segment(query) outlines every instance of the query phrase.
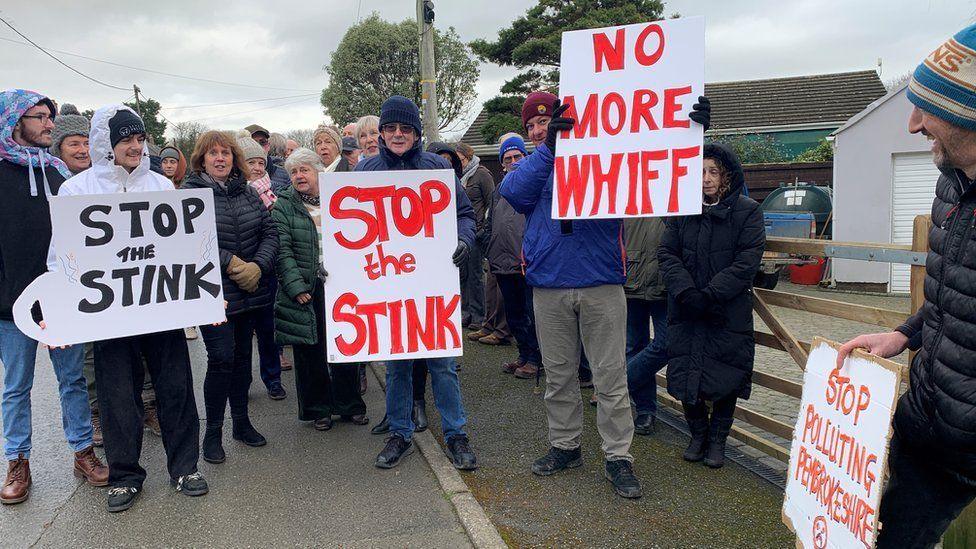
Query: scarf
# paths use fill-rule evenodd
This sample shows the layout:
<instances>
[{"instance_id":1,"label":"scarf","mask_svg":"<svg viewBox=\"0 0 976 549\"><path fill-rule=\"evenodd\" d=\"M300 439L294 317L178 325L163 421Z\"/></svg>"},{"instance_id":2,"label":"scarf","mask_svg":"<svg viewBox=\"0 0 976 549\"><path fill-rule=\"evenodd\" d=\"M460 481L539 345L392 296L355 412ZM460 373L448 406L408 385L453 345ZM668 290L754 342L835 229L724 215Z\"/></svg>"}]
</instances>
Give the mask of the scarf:
<instances>
[{"instance_id":1,"label":"scarf","mask_svg":"<svg viewBox=\"0 0 976 549\"><path fill-rule=\"evenodd\" d=\"M320 206L320 196L307 195L296 190L297 193L300 197L303 202L310 205L315 206Z\"/></svg>"},{"instance_id":2,"label":"scarf","mask_svg":"<svg viewBox=\"0 0 976 549\"><path fill-rule=\"evenodd\" d=\"M0 92L0 159L7 161L15 165L28 167L28 174L31 196L39 196L34 171L35 167L41 169L44 191L49 198L52 194L47 180L45 167L49 166L57 169L59 173L67 179L73 175L64 163L59 159L47 153L46 148L26 146L17 143L13 138L13 132L14 128L23 115L31 108L43 101L51 101L45 97L35 92L21 89L13 89Z\"/></svg>"}]
</instances>

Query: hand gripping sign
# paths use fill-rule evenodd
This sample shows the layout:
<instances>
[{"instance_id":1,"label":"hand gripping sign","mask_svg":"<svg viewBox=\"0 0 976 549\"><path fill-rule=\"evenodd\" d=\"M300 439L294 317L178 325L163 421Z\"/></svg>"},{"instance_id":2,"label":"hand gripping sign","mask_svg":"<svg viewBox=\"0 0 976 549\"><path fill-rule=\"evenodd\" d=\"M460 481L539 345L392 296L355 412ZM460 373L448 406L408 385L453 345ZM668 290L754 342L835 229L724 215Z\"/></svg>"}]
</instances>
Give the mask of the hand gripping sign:
<instances>
[{"instance_id":1,"label":"hand gripping sign","mask_svg":"<svg viewBox=\"0 0 976 549\"><path fill-rule=\"evenodd\" d=\"M352 362L452 356L460 356L462 351L459 273L451 259L458 240L453 171L448 170L321 173L320 178L324 264L329 273L325 288L327 349L330 362Z\"/></svg>"},{"instance_id":2,"label":"hand gripping sign","mask_svg":"<svg viewBox=\"0 0 976 549\"><path fill-rule=\"evenodd\" d=\"M818 338L813 343L804 374L802 399L790 452L790 458L782 516L785 524L797 535L797 546L808 549L873 547L878 533L878 512L892 431L891 420L898 393L901 366L858 350L848 358L841 369L836 369L837 344Z\"/></svg>"},{"instance_id":3,"label":"hand gripping sign","mask_svg":"<svg viewBox=\"0 0 976 549\"><path fill-rule=\"evenodd\" d=\"M574 128L559 135L555 156L552 218L565 219L612 218L687 215L701 213L702 127L690 121L687 116L699 96L704 94L704 17L693 17L615 27L565 32L562 36L559 92L564 104L570 105L564 115L577 121Z\"/></svg>"},{"instance_id":4,"label":"hand gripping sign","mask_svg":"<svg viewBox=\"0 0 976 549\"><path fill-rule=\"evenodd\" d=\"M16 326L28 336L49 345L66 345L135 335L225 321L212 191L206 190L174 190L170 191L52 197L50 206L57 270L41 275L28 286L14 304L13 310ZM38 302L46 327L41 329L30 310Z\"/></svg>"}]
</instances>

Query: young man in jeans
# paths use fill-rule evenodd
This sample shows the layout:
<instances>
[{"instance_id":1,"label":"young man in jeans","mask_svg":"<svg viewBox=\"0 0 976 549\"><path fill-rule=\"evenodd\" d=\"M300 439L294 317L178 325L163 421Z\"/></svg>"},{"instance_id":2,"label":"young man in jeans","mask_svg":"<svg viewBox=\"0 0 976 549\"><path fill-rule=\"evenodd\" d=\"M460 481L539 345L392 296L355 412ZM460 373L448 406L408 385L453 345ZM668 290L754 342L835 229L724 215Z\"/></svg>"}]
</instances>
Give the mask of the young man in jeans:
<instances>
[{"instance_id":1,"label":"young man in jeans","mask_svg":"<svg viewBox=\"0 0 976 549\"><path fill-rule=\"evenodd\" d=\"M2 504L16 504L28 499L32 481L29 460L32 447L31 396L38 342L24 335L13 322L12 305L31 282L46 271L46 259L52 232L48 201L71 173L63 162L45 152L52 143L55 109L51 100L34 92L14 89L0 92L0 182L4 189L4 198L0 203L0 246L3 250L3 261L0 270L0 357L4 370L4 386L2 406L4 449L9 468L0 495ZM58 381L64 431L69 444L75 452L74 473L96 487L108 485L108 470L94 454L91 415L83 373L83 344L48 350Z\"/></svg>"}]
</instances>

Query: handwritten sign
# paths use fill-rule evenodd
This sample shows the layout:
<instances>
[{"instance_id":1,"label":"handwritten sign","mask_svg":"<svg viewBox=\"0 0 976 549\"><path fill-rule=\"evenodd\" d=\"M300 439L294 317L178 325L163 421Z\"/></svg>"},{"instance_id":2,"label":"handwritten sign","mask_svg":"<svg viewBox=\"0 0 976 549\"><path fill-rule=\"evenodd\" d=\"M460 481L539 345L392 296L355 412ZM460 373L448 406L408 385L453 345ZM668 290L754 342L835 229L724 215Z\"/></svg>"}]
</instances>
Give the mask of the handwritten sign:
<instances>
[{"instance_id":1,"label":"handwritten sign","mask_svg":"<svg viewBox=\"0 0 976 549\"><path fill-rule=\"evenodd\" d=\"M901 369L898 364L857 351L846 360L842 369L836 369L837 344L819 338L813 343L804 375L801 405L792 443L783 511L783 522L797 535L798 545L808 549L873 547L878 531L878 513L892 428L891 420L898 393Z\"/></svg>"},{"instance_id":2,"label":"handwritten sign","mask_svg":"<svg viewBox=\"0 0 976 549\"><path fill-rule=\"evenodd\" d=\"M704 17L693 17L615 27L566 32L562 36L559 92L564 103L569 105L565 115L576 120L574 129L563 133L558 137L551 216L560 219L641 217L700 214L703 128L686 117L699 96L704 94Z\"/></svg>"},{"instance_id":3,"label":"handwritten sign","mask_svg":"<svg viewBox=\"0 0 976 549\"><path fill-rule=\"evenodd\" d=\"M212 191L206 190L174 190L170 191L52 197L50 208L57 270L40 276L29 285L13 305L15 324L24 334L49 345L66 345L149 333L223 321L225 317ZM31 308L38 302L47 328L42 329L32 317Z\"/></svg>"},{"instance_id":4,"label":"handwritten sign","mask_svg":"<svg viewBox=\"0 0 976 549\"><path fill-rule=\"evenodd\" d=\"M460 356L462 351L459 274L451 259L457 243L454 173L449 170L320 173L324 263L329 273L326 285L327 349L330 362L350 362L431 357Z\"/></svg>"}]
</instances>

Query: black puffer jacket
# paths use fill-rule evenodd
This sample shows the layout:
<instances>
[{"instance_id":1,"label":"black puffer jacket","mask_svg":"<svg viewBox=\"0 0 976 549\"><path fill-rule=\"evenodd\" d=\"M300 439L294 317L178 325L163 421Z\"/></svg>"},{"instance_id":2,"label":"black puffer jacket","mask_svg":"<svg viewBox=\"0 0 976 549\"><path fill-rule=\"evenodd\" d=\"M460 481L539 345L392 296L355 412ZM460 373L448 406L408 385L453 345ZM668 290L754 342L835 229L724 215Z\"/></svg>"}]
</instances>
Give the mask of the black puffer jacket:
<instances>
[{"instance_id":1,"label":"black puffer jacket","mask_svg":"<svg viewBox=\"0 0 976 549\"><path fill-rule=\"evenodd\" d=\"M227 316L271 305L273 301L269 286L270 278L275 276L275 263L278 246L278 235L269 213L253 188L249 186L243 176L235 168L228 181L225 189L207 175L195 172L188 176L182 188L205 188L213 190L224 298L228 301ZM261 269L262 275L257 291L249 293L240 288L225 272L234 255L246 262L255 262Z\"/></svg>"},{"instance_id":2,"label":"black puffer jacket","mask_svg":"<svg viewBox=\"0 0 976 549\"><path fill-rule=\"evenodd\" d=\"M919 351L912 364L909 389L899 400L895 415L895 427L901 438L925 449L930 458L972 485L976 485L976 186L960 172L946 169L938 180L932 212L933 227L930 232L924 289L924 306L897 330L909 336L911 348Z\"/></svg>"},{"instance_id":3,"label":"black puffer jacket","mask_svg":"<svg viewBox=\"0 0 976 549\"><path fill-rule=\"evenodd\" d=\"M756 202L741 194L744 183L742 168L734 153L722 146L709 144L705 148L704 157L717 157L731 169L731 187L717 205L704 207L702 215L682 217L669 221L658 251L660 267L668 293L669 309L667 344L669 359L667 372L668 392L681 401L694 405L699 399L713 400L730 396L749 398L754 356L754 342L751 285L760 264L765 244L763 216ZM695 318L677 304L680 295L693 288L701 289L710 303L708 312Z\"/></svg>"}]
</instances>

